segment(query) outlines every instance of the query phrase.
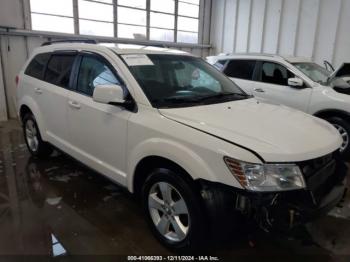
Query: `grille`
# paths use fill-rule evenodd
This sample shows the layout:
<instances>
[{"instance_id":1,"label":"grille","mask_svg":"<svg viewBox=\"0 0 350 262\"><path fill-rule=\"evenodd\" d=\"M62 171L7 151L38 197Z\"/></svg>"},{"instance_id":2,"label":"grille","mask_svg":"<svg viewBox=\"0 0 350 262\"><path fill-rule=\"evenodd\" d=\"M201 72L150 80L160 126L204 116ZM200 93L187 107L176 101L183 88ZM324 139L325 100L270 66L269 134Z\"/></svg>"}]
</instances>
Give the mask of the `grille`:
<instances>
[{"instance_id":1,"label":"grille","mask_svg":"<svg viewBox=\"0 0 350 262\"><path fill-rule=\"evenodd\" d=\"M338 151L330 154L314 159L306 161L299 163L299 167L300 167L302 171L307 184L307 188L313 195L317 203L327 194L331 191L336 182L336 175L335 177L338 156L337 158Z\"/></svg>"},{"instance_id":2,"label":"grille","mask_svg":"<svg viewBox=\"0 0 350 262\"><path fill-rule=\"evenodd\" d=\"M330 162L335 161L336 157L336 153L330 153L330 154L314 159L306 161L299 163L299 167L300 167L302 172L305 177L306 180L311 177L320 170L328 165Z\"/></svg>"}]
</instances>

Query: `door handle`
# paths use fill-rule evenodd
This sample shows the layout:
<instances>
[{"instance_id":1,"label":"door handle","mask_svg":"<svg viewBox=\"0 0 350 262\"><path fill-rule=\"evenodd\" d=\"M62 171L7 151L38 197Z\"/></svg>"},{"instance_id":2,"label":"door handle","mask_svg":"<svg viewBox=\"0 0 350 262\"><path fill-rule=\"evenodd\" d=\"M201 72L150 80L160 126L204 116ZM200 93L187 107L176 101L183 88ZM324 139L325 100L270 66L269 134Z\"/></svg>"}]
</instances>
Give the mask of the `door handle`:
<instances>
[{"instance_id":1,"label":"door handle","mask_svg":"<svg viewBox=\"0 0 350 262\"><path fill-rule=\"evenodd\" d=\"M263 89L259 88L255 88L254 90L255 92L264 93L265 91Z\"/></svg>"},{"instance_id":2,"label":"door handle","mask_svg":"<svg viewBox=\"0 0 350 262\"><path fill-rule=\"evenodd\" d=\"M35 93L40 94L42 94L42 89L40 88L35 88Z\"/></svg>"},{"instance_id":3,"label":"door handle","mask_svg":"<svg viewBox=\"0 0 350 262\"><path fill-rule=\"evenodd\" d=\"M80 109L81 107L79 103L75 101L69 101L68 103L70 107L74 108L75 109Z\"/></svg>"}]
</instances>

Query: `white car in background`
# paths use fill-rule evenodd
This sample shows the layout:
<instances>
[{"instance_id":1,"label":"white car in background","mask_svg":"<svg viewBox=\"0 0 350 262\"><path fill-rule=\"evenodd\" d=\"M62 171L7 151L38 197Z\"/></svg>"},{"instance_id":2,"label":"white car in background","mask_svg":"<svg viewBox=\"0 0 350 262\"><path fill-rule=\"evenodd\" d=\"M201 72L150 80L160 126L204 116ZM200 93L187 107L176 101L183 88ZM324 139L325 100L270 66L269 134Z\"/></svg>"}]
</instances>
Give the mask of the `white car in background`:
<instances>
[{"instance_id":1,"label":"white car in background","mask_svg":"<svg viewBox=\"0 0 350 262\"><path fill-rule=\"evenodd\" d=\"M125 187L142 201L146 218L155 236L166 246L177 249L198 245L211 238L212 233L231 232L231 226L242 227L237 218L256 219L265 230L274 227L292 228L332 209L343 198L346 167L338 152L342 141L336 129L327 122L290 108L260 102L248 95L220 72L201 59L185 52L153 47L122 48L84 43L48 43L35 51L19 74L17 91L18 111L23 127L24 138L31 154L37 157L47 157L54 146Z\"/></svg>"},{"instance_id":2,"label":"white car in background","mask_svg":"<svg viewBox=\"0 0 350 262\"><path fill-rule=\"evenodd\" d=\"M345 81L350 81L350 63L345 63L332 73L332 72L306 58L294 57L284 57L276 55L260 54L238 54L230 55L222 54L222 55L207 57L207 61L225 74L247 93L252 95L259 99L288 106L297 109L326 120L335 126L338 130L343 138L343 142L340 150L348 160L350 156L350 85Z\"/></svg>"}]
</instances>

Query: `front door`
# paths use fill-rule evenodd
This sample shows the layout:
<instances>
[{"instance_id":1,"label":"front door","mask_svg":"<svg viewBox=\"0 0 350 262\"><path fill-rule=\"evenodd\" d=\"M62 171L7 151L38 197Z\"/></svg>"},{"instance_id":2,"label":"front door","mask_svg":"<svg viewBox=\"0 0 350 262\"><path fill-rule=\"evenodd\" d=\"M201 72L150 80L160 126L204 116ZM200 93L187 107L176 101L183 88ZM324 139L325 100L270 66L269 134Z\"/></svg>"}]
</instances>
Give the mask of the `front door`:
<instances>
[{"instance_id":1,"label":"front door","mask_svg":"<svg viewBox=\"0 0 350 262\"><path fill-rule=\"evenodd\" d=\"M309 102L312 92L312 88L305 85L302 87L292 87L288 85L288 79L296 76L282 65L273 62L263 61L264 62L259 62L258 69L259 72L257 81L254 86L253 95L259 98L276 103L282 104L306 112L308 111L308 106Z\"/></svg>"},{"instance_id":2,"label":"front door","mask_svg":"<svg viewBox=\"0 0 350 262\"><path fill-rule=\"evenodd\" d=\"M70 94L68 98L68 125L70 136L70 142L73 147L72 155L92 168L102 173L123 185L125 184L125 156L127 137L127 125L129 117L132 113L122 107L94 102L92 98L94 89L97 85L112 84L123 85L112 66L105 59L98 55L90 54L85 54L79 57L80 64L76 78L76 86L75 91Z\"/></svg>"}]
</instances>

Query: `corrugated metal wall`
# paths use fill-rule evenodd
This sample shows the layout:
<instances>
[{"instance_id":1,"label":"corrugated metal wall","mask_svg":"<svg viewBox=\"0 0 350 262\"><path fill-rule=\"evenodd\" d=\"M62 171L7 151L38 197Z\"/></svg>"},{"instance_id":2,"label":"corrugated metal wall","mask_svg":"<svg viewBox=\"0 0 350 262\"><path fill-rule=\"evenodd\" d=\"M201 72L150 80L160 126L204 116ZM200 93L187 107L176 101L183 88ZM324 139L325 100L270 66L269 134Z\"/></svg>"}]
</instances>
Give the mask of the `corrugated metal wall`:
<instances>
[{"instance_id":1,"label":"corrugated metal wall","mask_svg":"<svg viewBox=\"0 0 350 262\"><path fill-rule=\"evenodd\" d=\"M346 61L350 61L350 0L214 0L212 9L211 43L213 47L212 54L224 52L230 53L235 52L257 52L274 53L286 55L292 55L309 57L319 63L323 63L323 60L329 60L337 66Z\"/></svg>"}]
</instances>

